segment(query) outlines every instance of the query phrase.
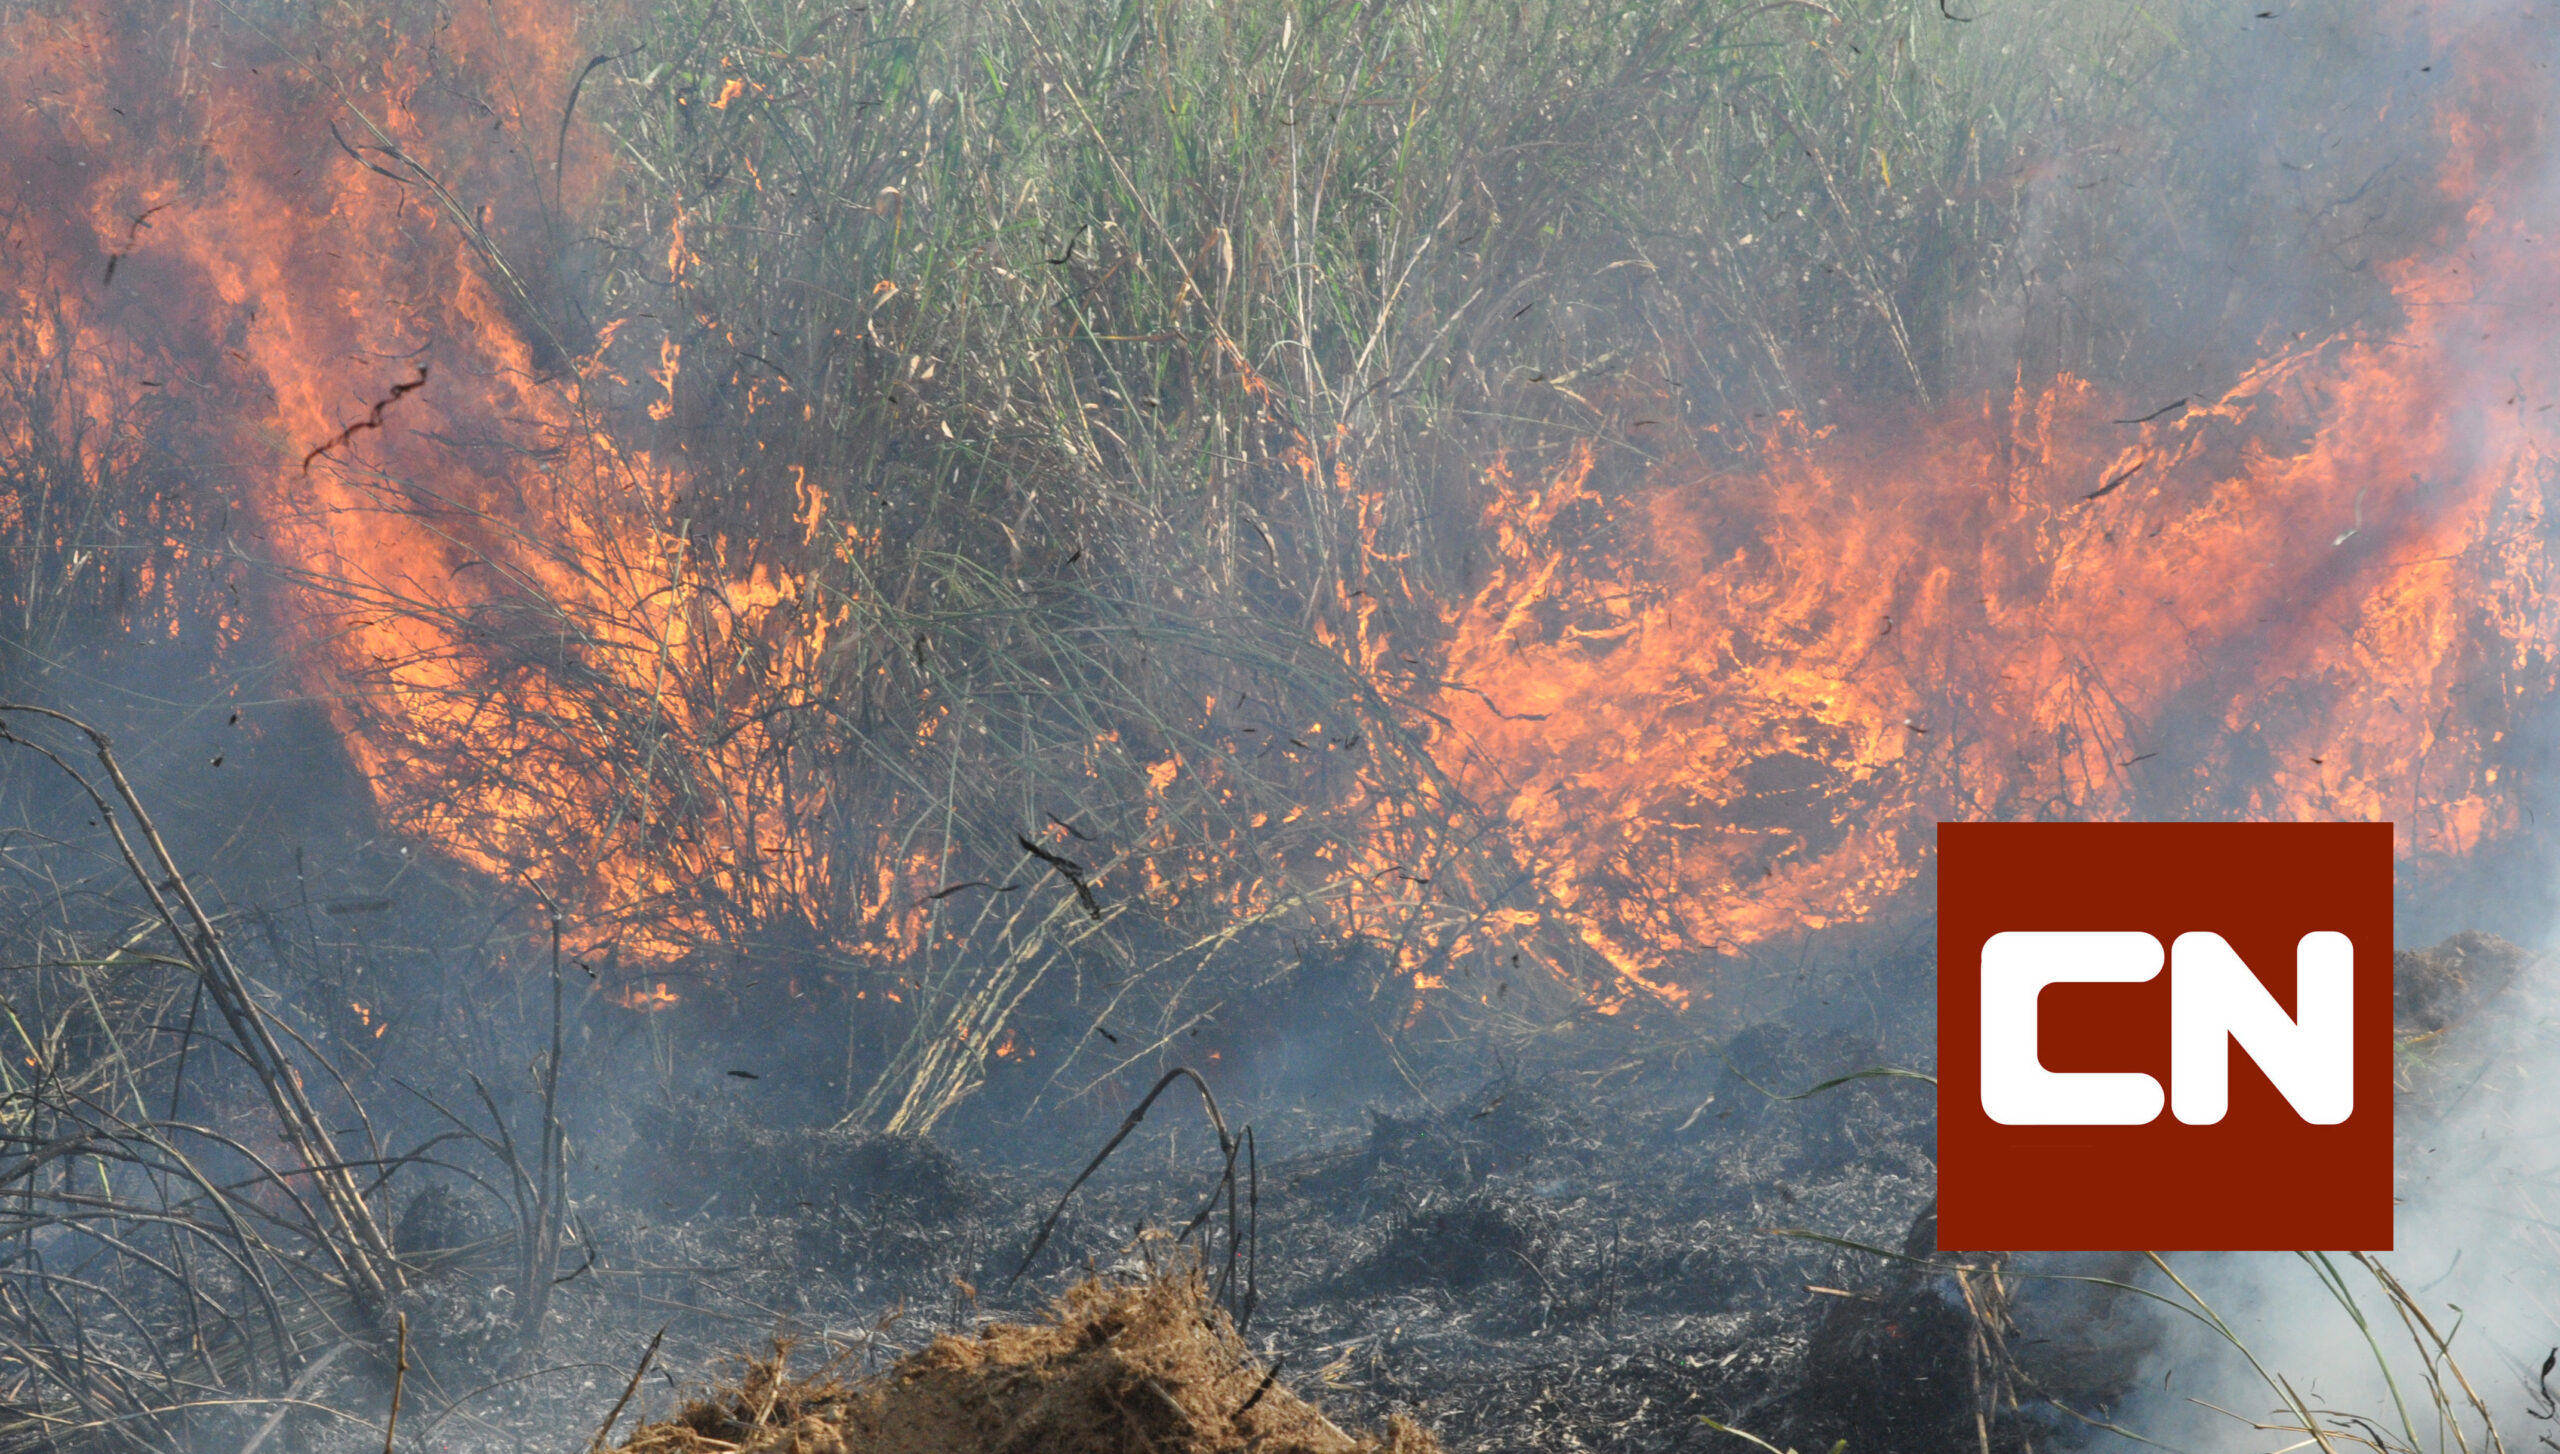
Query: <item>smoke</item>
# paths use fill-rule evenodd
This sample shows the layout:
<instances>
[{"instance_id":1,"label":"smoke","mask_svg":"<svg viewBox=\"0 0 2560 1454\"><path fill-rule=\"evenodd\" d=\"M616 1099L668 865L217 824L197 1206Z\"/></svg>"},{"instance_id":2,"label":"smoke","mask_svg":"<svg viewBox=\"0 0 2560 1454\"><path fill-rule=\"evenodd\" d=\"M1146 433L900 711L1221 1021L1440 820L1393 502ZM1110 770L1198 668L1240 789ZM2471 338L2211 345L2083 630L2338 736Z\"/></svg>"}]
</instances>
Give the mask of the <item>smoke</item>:
<instances>
[{"instance_id":1,"label":"smoke","mask_svg":"<svg viewBox=\"0 0 2560 1454\"><path fill-rule=\"evenodd\" d=\"M2560 978L2547 958L2533 961L2500 989L2497 949L2472 941L2468 971L2489 980L2458 1024L2403 1046L2395 1249L2361 1262L2344 1253L2164 1255L2193 1297L2156 1273L2136 1280L2187 1312L2156 1306L2130 1323L2158 1341L2109 1420L2180 1449L2281 1449L2303 1438L2296 1398L2340 1447L2370 1438L2389 1448L2481 1448L2492 1422L2512 1449L2548 1440L2554 1410L2541 1375L2546 1358L2560 1343L2560 1294L2550 1213L2560 1192L2560 1147L2548 1133L2550 1084L2560 1073ZM2319 1196L2318 1169L2269 1168L2262 1183L2215 1194L2264 1197ZM2221 1320L2229 1335L2192 1313L2200 1307ZM2120 1440L2097 1434L2088 1447L2120 1447Z\"/></svg>"},{"instance_id":2,"label":"smoke","mask_svg":"<svg viewBox=\"0 0 2560 1454\"><path fill-rule=\"evenodd\" d=\"M2402 955L2395 1248L2364 1260L2342 1253L2163 1254L2185 1288L2147 1267L2134 1279L2164 1301L2115 1313L2134 1326L2122 1347L2156 1339L2107 1419L2146 1438L2181 1449L2283 1449L2309 1446L2306 1409L2330 1447L2445 1449L2549 1445L2557 1432L2546 1361L2560 1346L2560 1284L2551 1213L2560 1206L2560 1144L2549 1134L2553 1084L2560 1079L2560 975L2548 957L2507 965L2494 947L2467 939L2425 956ZM2387 268L2404 322L2394 344L2448 432L2442 459L2519 480L2535 504L2508 527L2508 540L2547 539L2541 504L2553 485L2549 427L2560 393L2549 355L2555 294L2546 252L2560 197L2548 134L2553 31L2546 6L2439 5L2412 12L2404 38L2337 85L2337 94L2418 101L2428 144L2391 159L2402 189L2427 155L2426 188L2459 213ZM2479 855L2433 893L2405 894L2398 937L2405 946L2485 921L2549 950L2553 852L2536 808L2549 798L2525 784L2526 820L2502 850ZM2524 712L2505 728L2511 783L2549 760L2552 734L2547 715ZM2198 1193L2259 1199L2321 1196L2320 1168L2268 1166L2255 1184ZM2453 498L2441 477L2425 479L2394 508L2422 530ZM2421 1000L2448 973L2458 981L2449 1014L2410 1016L2413 980ZM2441 805L2411 799L2393 815L2419 821ZM2111 1434L2088 1433L2085 1447L2128 1447ZM2371 504L2389 485L2374 478L2357 497ZM2378 34L2392 23L2376 14L2354 20ZM2303 249L2316 268L2321 239L2310 236Z\"/></svg>"}]
</instances>

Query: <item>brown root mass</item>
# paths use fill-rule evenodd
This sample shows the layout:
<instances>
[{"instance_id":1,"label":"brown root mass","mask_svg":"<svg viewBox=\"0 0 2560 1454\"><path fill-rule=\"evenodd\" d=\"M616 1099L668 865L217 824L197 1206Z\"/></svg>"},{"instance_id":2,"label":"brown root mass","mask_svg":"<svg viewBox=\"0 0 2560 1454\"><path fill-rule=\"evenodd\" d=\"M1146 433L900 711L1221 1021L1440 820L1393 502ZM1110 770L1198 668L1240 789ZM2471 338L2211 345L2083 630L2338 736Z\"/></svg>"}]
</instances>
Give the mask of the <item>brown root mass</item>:
<instances>
[{"instance_id":1,"label":"brown root mass","mask_svg":"<svg viewBox=\"0 0 2560 1454\"><path fill-rule=\"evenodd\" d=\"M786 1378L780 1356L751 1364L742 1379L686 1406L670 1421L641 1428L623 1447L637 1454L1029 1454L1192 1454L1251 1449L1258 1454L1440 1454L1437 1441L1403 1416L1392 1417L1384 1435L1346 1433L1256 1363L1195 1270L1128 1287L1088 1281L1067 1292L1039 1324L991 1324L972 1337L942 1336L878 1376L848 1382L825 1370L803 1381Z\"/></svg>"}]
</instances>

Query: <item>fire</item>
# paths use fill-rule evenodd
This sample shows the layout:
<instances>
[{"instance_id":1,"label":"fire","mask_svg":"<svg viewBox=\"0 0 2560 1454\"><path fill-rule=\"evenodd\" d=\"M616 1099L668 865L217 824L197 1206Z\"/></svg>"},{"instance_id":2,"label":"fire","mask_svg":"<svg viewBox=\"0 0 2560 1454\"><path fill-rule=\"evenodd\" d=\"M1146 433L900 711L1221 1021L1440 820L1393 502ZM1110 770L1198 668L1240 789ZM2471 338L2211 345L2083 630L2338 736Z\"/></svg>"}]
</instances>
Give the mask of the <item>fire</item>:
<instances>
[{"instance_id":1,"label":"fire","mask_svg":"<svg viewBox=\"0 0 2560 1454\"><path fill-rule=\"evenodd\" d=\"M1613 478L1596 444L1542 468L1485 467L1481 585L1441 607L1377 541L1385 509L1332 440L1290 434L1278 467L1341 493L1360 562L1309 628L1350 669L1381 685L1425 653L1431 780L1391 780L1379 741L1331 715L1260 718L1206 694L1188 748L1094 729L1083 772L1128 780L1132 829L1106 850L1063 821L1025 828L1123 902L1189 906L1237 926L1302 911L1340 935L1389 945L1416 1014L1477 956L1557 936L1600 958L1619 983L1597 1003L1698 1001L1714 956L1875 913L1925 875L1933 820L2034 816L2391 818L2413 863L2456 860L2519 826L2510 716L2554 690L2555 589L2541 509L2554 475L2534 405L2559 380L2531 328L2555 303L2537 259L2541 220L2481 204L2391 277L2400 321L2282 348L2216 395L2164 409L2076 378L2026 381L1938 412L1873 411L1674 441L1638 481ZM886 830L812 729L851 615L841 584L866 539L804 466L779 466L755 517L790 529L715 530L716 492L683 449L687 343L645 317L571 326L560 225L612 192L613 162L564 104L586 58L566 6L465 7L427 43L383 27L320 44L185 24L96 0L8 22L15 66L0 78L0 186L53 204L11 214L20 325L0 353L11 377L57 371L90 477L141 469L151 438L187 440L206 463L119 524L166 539L129 588L174 631L179 597L216 597L182 536L229 518L228 548L287 582L269 623L217 604L219 634L269 629L293 647L392 829L571 904L636 968L618 1003L658 1011L681 1000L651 973L700 950L764 937L891 969L914 964L947 913L1041 885L950 873L952 846ZM2498 125L2483 82L2447 105L2439 181L2457 199L2502 196L2528 153ZM1238 875L1227 852L1315 816L1332 837L1266 878ZM1479 810L1505 829L1525 887L1492 880L1468 848ZM1443 639L1390 641L1378 593L1436 611ZM700 215L662 217L664 272L686 277ZM1276 388L1225 342L1231 379L1283 429ZM928 700L912 730L927 744L967 729L952 704ZM769 379L738 383L751 409L803 407ZM756 86L724 76L707 108L752 110ZM21 410L0 435L22 453L44 423ZM0 536L32 529L16 499L0 501Z\"/></svg>"},{"instance_id":2,"label":"fire","mask_svg":"<svg viewBox=\"0 0 2560 1454\"><path fill-rule=\"evenodd\" d=\"M612 997L615 1003L624 1008L644 1013L653 1013L671 1008L681 1002L681 996L671 992L665 982L661 981L651 985L631 985L617 992Z\"/></svg>"},{"instance_id":3,"label":"fire","mask_svg":"<svg viewBox=\"0 0 2560 1454\"><path fill-rule=\"evenodd\" d=\"M2402 323L2291 347L2249 369L2222 395L2165 409L2068 377L1929 416L1885 416L1822 429L1782 416L1746 444L1696 437L1626 490L1600 489L1590 448L1532 479L1498 462L1484 476L1492 573L1452 614L1439 757L1472 797L1507 821L1531 855L1555 913L1634 985L1676 1001L1684 967L1790 931L1866 917L1925 873L1935 820L2061 817L2386 820L2422 873L2519 828L2521 767L2507 745L2512 717L2559 686L2560 603L2543 511L2559 475L2537 411L2559 383L2540 328L2560 301L2536 255L2540 228L2481 202L2432 251L2392 272ZM2487 169L2478 127L2451 124L2449 179Z\"/></svg>"},{"instance_id":4,"label":"fire","mask_svg":"<svg viewBox=\"0 0 2560 1454\"><path fill-rule=\"evenodd\" d=\"M683 362L676 340L563 335L565 311L545 290L557 212L587 205L608 178L596 137L561 125L563 90L584 59L567 6L481 7L415 39L390 26L312 40L146 18L141 8L104 4L15 19L0 168L14 195L54 199L56 215L18 214L21 304L46 330L11 345L34 361L61 354L87 372L77 395L98 422L119 421L146 379L153 424L227 467L161 499L170 524L232 514L230 548L288 580L279 629L332 709L388 823L498 877L531 880L614 930L626 957L661 962L741 927L806 920L809 906L851 902L855 918L894 930L893 894L806 825L829 811L825 782L784 740L816 662L837 612L809 592L806 565L846 542L804 482L797 536L756 541L698 531L689 471L619 432L600 400L670 395ZM173 538L170 559L145 561L140 594L166 593L186 547ZM668 229L670 266L687 265L682 222Z\"/></svg>"}]
</instances>

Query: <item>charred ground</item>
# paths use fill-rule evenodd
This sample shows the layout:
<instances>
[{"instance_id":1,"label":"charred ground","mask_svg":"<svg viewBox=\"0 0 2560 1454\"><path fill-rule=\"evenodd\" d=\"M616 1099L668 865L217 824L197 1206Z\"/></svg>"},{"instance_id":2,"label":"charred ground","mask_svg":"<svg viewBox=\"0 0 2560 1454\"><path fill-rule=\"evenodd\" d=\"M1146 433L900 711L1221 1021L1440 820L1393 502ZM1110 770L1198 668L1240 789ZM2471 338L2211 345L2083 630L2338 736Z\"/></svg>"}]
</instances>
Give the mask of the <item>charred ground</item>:
<instances>
[{"instance_id":1,"label":"charred ground","mask_svg":"<svg viewBox=\"0 0 2560 1454\"><path fill-rule=\"evenodd\" d=\"M2165 1287L2134 1254L2020 1257L1935 1251L1933 1089L1912 1079L1863 1077L1798 1100L1783 1095L1882 1064L1885 1047L1853 1031L1807 1034L1770 1021L1674 1060L1463 1081L1445 1066L1444 1096L1383 1098L1355 1111L1338 1097L1264 1106L1231 1302L1257 1359L1349 1427L1408 1415L1451 1450L1701 1450L1741 1446L1707 1419L1793 1446L1905 1451L2066 1443L2113 1413L2164 1331L2143 1299L2083 1278ZM1012 1158L848 1130L780 1127L742 1086L638 1110L613 1184L580 1209L591 1301L566 1298L581 1355L606 1360L674 1317L673 1363L706 1370L724 1338L796 1338L804 1364L838 1353L871 1370L939 1335L1023 1318L1065 1286L1093 1275L1129 1283L1225 1255L1222 1210L1186 1232L1184 1224L1218 1189L1219 1156L1195 1097L1169 1095L1068 1207L1026 1279L1009 1280L1056 1196L1104 1137ZM2469 933L2398 957L2406 1136L2422 1136L2481 1069L2463 1030L2532 960L2505 940ZM421 1326L445 1330L439 1352L458 1367L503 1367L514 1328L500 1319L472 1338L469 1306L486 1292L467 1259L423 1285ZM412 1202L413 1219L465 1235L450 1192ZM677 1380L659 1374L641 1409L678 1403Z\"/></svg>"},{"instance_id":2,"label":"charred ground","mask_svg":"<svg viewBox=\"0 0 2560 1454\"><path fill-rule=\"evenodd\" d=\"M1718 1440L1700 1414L1805 1443L1851 1437L1854 1447L1938 1447L1971 1427L1979 1366L1973 1321L1937 1278L1895 1273L1886 1260L1787 1234L1799 1228L1895 1251L1925 1243L1933 1179L1927 1087L1869 1081L1799 1103L1776 1103L1750 1084L1799 1084L1872 1063L1874 1046L1763 1027L1689 1074L1595 1087L1585 1075L1498 1076L1431 1105L1409 1098L1329 1130L1314 1111L1258 1125L1247 1339L1301 1391L1347 1421L1409 1413L1453 1449L1707 1448ZM619 1187L589 1219L600 1300L653 1264L666 1291L701 1299L741 1334L794 1329L890 1351L1035 1304L1063 1283L1095 1273L1126 1278L1181 1264L1210 1238L1175 1235L1218 1178L1215 1144L1195 1105L1167 1098L1148 1121L1182 1129L1134 1138L1073 1202L1022 1286L1006 1285L1034 1231L1088 1149L1042 1161L962 1159L929 1140L771 1127L743 1094L643 1112ZM646 1330L617 1313L625 1342Z\"/></svg>"}]
</instances>

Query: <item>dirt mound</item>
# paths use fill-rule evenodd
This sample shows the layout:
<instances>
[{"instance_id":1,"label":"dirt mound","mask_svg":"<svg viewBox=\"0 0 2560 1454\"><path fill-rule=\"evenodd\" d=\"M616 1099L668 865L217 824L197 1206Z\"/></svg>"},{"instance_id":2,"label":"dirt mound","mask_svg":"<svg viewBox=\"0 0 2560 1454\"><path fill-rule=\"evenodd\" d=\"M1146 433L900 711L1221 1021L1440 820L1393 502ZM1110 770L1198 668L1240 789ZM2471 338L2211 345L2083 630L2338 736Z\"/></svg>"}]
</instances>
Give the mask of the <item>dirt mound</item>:
<instances>
[{"instance_id":1,"label":"dirt mound","mask_svg":"<svg viewBox=\"0 0 2560 1454\"><path fill-rule=\"evenodd\" d=\"M1258 1454L1440 1454L1433 1438L1399 1415L1383 1435L1348 1435L1256 1363L1194 1271L1131 1287L1087 1282L1069 1291L1039 1324L993 1324L972 1337L943 1336L878 1376L847 1383L826 1370L806 1380L787 1380L779 1358L754 1364L738 1385L715 1390L665 1423L644 1427L623 1446L636 1454L1039 1454L1206 1454L1252 1448Z\"/></svg>"}]
</instances>

